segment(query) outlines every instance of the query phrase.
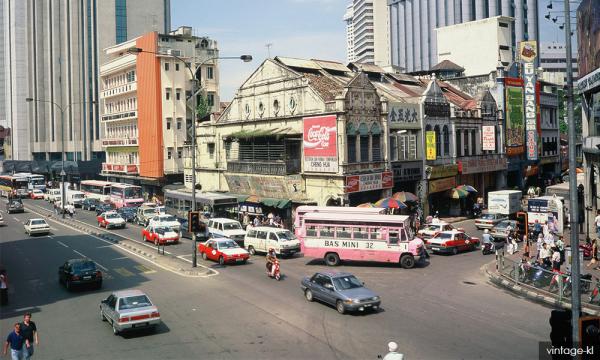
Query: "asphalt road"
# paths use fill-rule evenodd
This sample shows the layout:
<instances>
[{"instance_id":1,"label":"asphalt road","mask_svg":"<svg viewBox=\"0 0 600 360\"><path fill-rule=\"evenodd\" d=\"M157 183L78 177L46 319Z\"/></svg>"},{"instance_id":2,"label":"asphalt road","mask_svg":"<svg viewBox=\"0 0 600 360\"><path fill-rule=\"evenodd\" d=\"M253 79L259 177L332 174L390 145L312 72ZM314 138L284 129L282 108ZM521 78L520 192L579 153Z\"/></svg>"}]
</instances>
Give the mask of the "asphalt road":
<instances>
[{"instance_id":1,"label":"asphalt road","mask_svg":"<svg viewBox=\"0 0 600 360\"><path fill-rule=\"evenodd\" d=\"M339 315L333 307L305 301L299 288L301 278L327 268L321 261L300 257L282 260L283 281L279 282L265 277L263 257L255 257L249 264L223 267L209 262L200 262L217 270L219 275L206 278L189 278L174 274L102 240L53 223L51 236L28 237L23 233L21 223L33 214L4 214L8 225L0 229L0 263L8 269L11 282L10 303L0 314L2 337L7 334L14 321L19 320L24 311L31 311L40 331L41 344L36 350L38 359L276 359L375 359L378 354L385 354L387 341L395 340L408 359L527 359L537 358L538 342L547 340L550 330L548 323L550 309L518 298L488 284L479 267L493 259L478 252L462 253L456 256L432 256L429 265L409 270L402 269L395 265L345 264L336 269L352 272L382 297L382 310L377 313L361 315ZM138 288L147 292L160 309L164 324L156 334L114 336L108 324L99 320L98 303L112 291L127 288ZM58 267L66 258L88 256L108 270L103 289L68 292L58 284L56 273ZM187 242L166 249L184 257L190 253L191 243ZM140 228L132 226L128 229L114 231L134 234L139 241ZM79 211L76 217L84 221L94 220L90 213ZM460 225L469 233L478 234L470 221Z\"/></svg>"}]
</instances>

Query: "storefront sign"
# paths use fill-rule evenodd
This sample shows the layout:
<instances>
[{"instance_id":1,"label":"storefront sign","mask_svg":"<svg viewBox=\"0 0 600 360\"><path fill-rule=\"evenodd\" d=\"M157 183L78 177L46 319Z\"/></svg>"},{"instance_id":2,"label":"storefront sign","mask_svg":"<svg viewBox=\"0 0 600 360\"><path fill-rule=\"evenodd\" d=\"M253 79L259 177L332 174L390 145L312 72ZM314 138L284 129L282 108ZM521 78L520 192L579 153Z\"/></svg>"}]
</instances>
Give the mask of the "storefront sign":
<instances>
[{"instance_id":1,"label":"storefront sign","mask_svg":"<svg viewBox=\"0 0 600 360\"><path fill-rule=\"evenodd\" d=\"M388 108L388 119L390 126L390 128L394 129L399 128L420 128L420 107L418 104L402 103L389 103Z\"/></svg>"},{"instance_id":2,"label":"storefront sign","mask_svg":"<svg viewBox=\"0 0 600 360\"><path fill-rule=\"evenodd\" d=\"M425 166L425 179L433 179L447 177L454 176L458 174L458 165L451 164L453 165L431 166Z\"/></svg>"},{"instance_id":3,"label":"storefront sign","mask_svg":"<svg viewBox=\"0 0 600 360\"><path fill-rule=\"evenodd\" d=\"M524 172L526 178L527 177L533 176L537 175L539 170L537 165L530 165L529 167L528 165Z\"/></svg>"},{"instance_id":4,"label":"storefront sign","mask_svg":"<svg viewBox=\"0 0 600 360\"><path fill-rule=\"evenodd\" d=\"M391 171L387 171L382 173L365 174L359 175L346 176L345 192L350 193L374 190L393 188L393 176Z\"/></svg>"},{"instance_id":5,"label":"storefront sign","mask_svg":"<svg viewBox=\"0 0 600 360\"><path fill-rule=\"evenodd\" d=\"M422 176L422 161L418 161L414 162L392 162L392 168L394 180L395 183L420 180Z\"/></svg>"},{"instance_id":6,"label":"storefront sign","mask_svg":"<svg viewBox=\"0 0 600 360\"><path fill-rule=\"evenodd\" d=\"M454 177L447 177L449 178L445 178L429 181L429 194L443 191L451 189L455 187L456 187L456 178Z\"/></svg>"},{"instance_id":7,"label":"storefront sign","mask_svg":"<svg viewBox=\"0 0 600 360\"><path fill-rule=\"evenodd\" d=\"M426 160L435 160L436 158L436 135L435 131L426 131Z\"/></svg>"},{"instance_id":8,"label":"storefront sign","mask_svg":"<svg viewBox=\"0 0 600 360\"><path fill-rule=\"evenodd\" d=\"M524 86L525 94L525 101L524 105L525 113L525 118L527 159L532 160L537 160L538 156L537 125L537 112L536 89L536 76L534 63L530 62L524 62L524 76L525 82Z\"/></svg>"},{"instance_id":9,"label":"storefront sign","mask_svg":"<svg viewBox=\"0 0 600 360\"><path fill-rule=\"evenodd\" d=\"M336 115L323 116L304 118L303 148L304 150L304 171L309 172L323 172L334 173L338 171L337 140Z\"/></svg>"},{"instance_id":10,"label":"storefront sign","mask_svg":"<svg viewBox=\"0 0 600 360\"><path fill-rule=\"evenodd\" d=\"M495 126L482 126L482 150L487 151L495 151L496 147Z\"/></svg>"},{"instance_id":11,"label":"storefront sign","mask_svg":"<svg viewBox=\"0 0 600 360\"><path fill-rule=\"evenodd\" d=\"M582 78L577 82L577 92L582 93L586 92L596 87L600 86L600 68L599 68Z\"/></svg>"},{"instance_id":12,"label":"storefront sign","mask_svg":"<svg viewBox=\"0 0 600 360\"><path fill-rule=\"evenodd\" d=\"M448 103L432 102L424 102L424 114L429 117L448 118L450 117L450 107Z\"/></svg>"},{"instance_id":13,"label":"storefront sign","mask_svg":"<svg viewBox=\"0 0 600 360\"><path fill-rule=\"evenodd\" d=\"M483 173L505 170L507 169L507 159L503 158L481 159L474 158L469 160L460 161L458 166L460 174Z\"/></svg>"},{"instance_id":14,"label":"storefront sign","mask_svg":"<svg viewBox=\"0 0 600 360\"><path fill-rule=\"evenodd\" d=\"M511 79L510 83L507 80L506 93L506 139L507 155L511 156L523 153L524 149L524 134L523 111L523 93L522 80L518 79ZM522 84L520 85L514 85L512 84Z\"/></svg>"},{"instance_id":15,"label":"storefront sign","mask_svg":"<svg viewBox=\"0 0 600 360\"><path fill-rule=\"evenodd\" d=\"M306 197L304 191L302 184L302 180L300 176L277 177L263 176L235 175L226 174L225 176L230 192L242 194L254 194L260 196L276 198L284 198L294 200L302 200Z\"/></svg>"}]
</instances>

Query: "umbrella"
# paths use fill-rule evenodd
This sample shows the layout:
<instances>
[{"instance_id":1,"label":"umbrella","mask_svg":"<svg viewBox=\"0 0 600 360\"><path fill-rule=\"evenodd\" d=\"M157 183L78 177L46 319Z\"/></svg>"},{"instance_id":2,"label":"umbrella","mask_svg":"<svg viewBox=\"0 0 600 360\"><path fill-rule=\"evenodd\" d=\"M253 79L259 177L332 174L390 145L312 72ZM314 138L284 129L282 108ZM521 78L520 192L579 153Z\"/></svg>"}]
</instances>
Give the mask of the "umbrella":
<instances>
[{"instance_id":1,"label":"umbrella","mask_svg":"<svg viewBox=\"0 0 600 360\"><path fill-rule=\"evenodd\" d=\"M405 204L400 201L393 198L385 198L380 200L375 203L375 207L384 208L397 208L401 209L403 208L407 208L406 204Z\"/></svg>"},{"instance_id":2,"label":"umbrella","mask_svg":"<svg viewBox=\"0 0 600 360\"><path fill-rule=\"evenodd\" d=\"M469 194L469 192L463 189L458 188L454 188L449 191L450 195L451 198L456 199L466 198Z\"/></svg>"},{"instance_id":3,"label":"umbrella","mask_svg":"<svg viewBox=\"0 0 600 360\"><path fill-rule=\"evenodd\" d=\"M469 192L476 193L479 192L473 187L469 185L461 185L456 188L462 190Z\"/></svg>"},{"instance_id":4,"label":"umbrella","mask_svg":"<svg viewBox=\"0 0 600 360\"><path fill-rule=\"evenodd\" d=\"M376 206L371 203L365 203L358 205L357 208L373 208Z\"/></svg>"},{"instance_id":5,"label":"umbrella","mask_svg":"<svg viewBox=\"0 0 600 360\"><path fill-rule=\"evenodd\" d=\"M409 192L401 191L402 192L397 192L392 195L392 198L402 202L418 202L418 197L414 194Z\"/></svg>"}]
</instances>

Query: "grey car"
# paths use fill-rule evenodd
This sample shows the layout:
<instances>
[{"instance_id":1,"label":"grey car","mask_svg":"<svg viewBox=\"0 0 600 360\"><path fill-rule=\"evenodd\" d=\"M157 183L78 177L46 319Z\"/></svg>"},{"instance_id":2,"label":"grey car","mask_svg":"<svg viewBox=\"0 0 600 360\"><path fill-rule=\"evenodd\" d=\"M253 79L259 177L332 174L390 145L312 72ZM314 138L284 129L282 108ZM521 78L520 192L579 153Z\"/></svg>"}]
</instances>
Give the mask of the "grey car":
<instances>
[{"instance_id":1,"label":"grey car","mask_svg":"<svg viewBox=\"0 0 600 360\"><path fill-rule=\"evenodd\" d=\"M146 294L139 290L123 290L114 292L107 298L100 303L100 317L102 321L108 321L112 326L114 335L117 335L122 332L131 330L148 329L154 329L161 323L160 314L157 307L154 305Z\"/></svg>"},{"instance_id":2,"label":"grey car","mask_svg":"<svg viewBox=\"0 0 600 360\"><path fill-rule=\"evenodd\" d=\"M503 220L495 226L494 226L490 232L492 236L496 239L500 239L505 240L508 236L508 227L510 226L511 229L514 230L517 228L517 221L515 220Z\"/></svg>"},{"instance_id":3,"label":"grey car","mask_svg":"<svg viewBox=\"0 0 600 360\"><path fill-rule=\"evenodd\" d=\"M16 212L24 212L25 210L22 202L21 199L16 199L14 198L7 201L6 207L7 213L10 214Z\"/></svg>"},{"instance_id":4,"label":"grey car","mask_svg":"<svg viewBox=\"0 0 600 360\"><path fill-rule=\"evenodd\" d=\"M337 310L340 314L357 311L362 312L369 310L378 311L381 301L379 296L369 289L352 274L345 272L317 272L311 277L305 277L300 284L305 297L309 301L317 300L335 306Z\"/></svg>"}]
</instances>

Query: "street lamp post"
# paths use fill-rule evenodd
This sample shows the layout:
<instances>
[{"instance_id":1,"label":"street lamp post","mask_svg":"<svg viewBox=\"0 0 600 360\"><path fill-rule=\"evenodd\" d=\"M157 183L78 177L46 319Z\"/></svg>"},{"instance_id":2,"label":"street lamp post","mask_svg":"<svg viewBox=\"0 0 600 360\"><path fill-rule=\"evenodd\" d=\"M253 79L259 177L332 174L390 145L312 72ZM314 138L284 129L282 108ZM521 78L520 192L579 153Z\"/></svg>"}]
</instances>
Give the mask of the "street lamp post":
<instances>
[{"instance_id":1,"label":"street lamp post","mask_svg":"<svg viewBox=\"0 0 600 360\"><path fill-rule=\"evenodd\" d=\"M66 199L65 182L65 178L66 174L64 165L65 159L65 148L64 125L64 115L67 110L74 105L87 103L89 102L79 102L73 103L63 106L55 102L48 100L44 100L28 97L25 102L34 102L49 103L55 106L59 109L61 116L61 174L60 172L61 180L61 209L63 220L65 217L65 207ZM90 103L93 104L97 104L93 99Z\"/></svg>"},{"instance_id":2,"label":"street lamp post","mask_svg":"<svg viewBox=\"0 0 600 360\"><path fill-rule=\"evenodd\" d=\"M192 121L192 142L191 140L192 153L192 211L196 211L196 114L196 100L197 92L201 91L201 87L197 78L196 75L203 65L214 60L225 60L238 59L247 62L252 61L252 55L230 56L223 57L215 56L205 59L198 64L192 69L192 65L180 57L176 55L144 50L141 48L130 48L127 52L131 54L147 53L174 58L183 63L190 72L192 85L192 92L191 97L193 114ZM197 267L197 260L196 233L192 231L192 244L193 248L192 259L192 267ZM189 102L190 98L187 99Z\"/></svg>"}]
</instances>

